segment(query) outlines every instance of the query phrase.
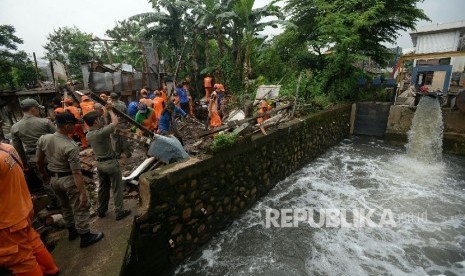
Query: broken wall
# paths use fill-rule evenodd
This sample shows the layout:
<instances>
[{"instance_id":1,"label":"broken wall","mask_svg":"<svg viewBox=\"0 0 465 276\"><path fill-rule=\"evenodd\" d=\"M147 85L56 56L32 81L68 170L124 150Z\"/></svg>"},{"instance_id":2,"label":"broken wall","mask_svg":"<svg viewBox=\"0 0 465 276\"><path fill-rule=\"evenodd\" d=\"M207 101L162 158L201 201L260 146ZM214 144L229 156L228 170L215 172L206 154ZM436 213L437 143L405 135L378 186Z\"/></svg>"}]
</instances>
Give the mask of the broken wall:
<instances>
[{"instance_id":1,"label":"broken wall","mask_svg":"<svg viewBox=\"0 0 465 276\"><path fill-rule=\"evenodd\" d=\"M143 209L148 209L148 218L142 223L135 223L127 253L127 262L123 268L123 275L158 275L168 268L178 263L205 243L214 235L225 228L247 210L260 198L264 196L279 182L317 157L349 135L351 105L345 105L321 113L281 124L278 130L270 131L268 135L255 135L229 149L202 160L191 158L184 162L177 163L143 174L139 181Z\"/></svg>"}]
</instances>

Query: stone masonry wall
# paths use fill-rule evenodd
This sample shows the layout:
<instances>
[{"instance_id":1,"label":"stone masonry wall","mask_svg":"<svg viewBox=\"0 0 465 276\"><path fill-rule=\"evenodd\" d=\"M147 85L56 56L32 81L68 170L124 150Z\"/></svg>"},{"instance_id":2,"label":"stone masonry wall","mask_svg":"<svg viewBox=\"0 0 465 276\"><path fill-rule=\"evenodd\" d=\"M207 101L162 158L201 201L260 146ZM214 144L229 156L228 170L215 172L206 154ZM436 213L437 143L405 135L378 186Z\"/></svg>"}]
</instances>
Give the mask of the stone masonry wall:
<instances>
[{"instance_id":1,"label":"stone masonry wall","mask_svg":"<svg viewBox=\"0 0 465 276\"><path fill-rule=\"evenodd\" d=\"M280 181L323 153L349 135L351 105L346 105L283 124L277 130L271 131L265 136L260 134L241 141L231 148L203 160L193 158L146 173L140 179L142 203L148 209L147 218L141 223L135 223L127 256L128 264L123 269L123 274L142 275L157 275L171 266L180 262L188 255L205 243L214 235L224 229L262 197ZM144 190L149 191L150 196L142 196Z\"/></svg>"}]
</instances>

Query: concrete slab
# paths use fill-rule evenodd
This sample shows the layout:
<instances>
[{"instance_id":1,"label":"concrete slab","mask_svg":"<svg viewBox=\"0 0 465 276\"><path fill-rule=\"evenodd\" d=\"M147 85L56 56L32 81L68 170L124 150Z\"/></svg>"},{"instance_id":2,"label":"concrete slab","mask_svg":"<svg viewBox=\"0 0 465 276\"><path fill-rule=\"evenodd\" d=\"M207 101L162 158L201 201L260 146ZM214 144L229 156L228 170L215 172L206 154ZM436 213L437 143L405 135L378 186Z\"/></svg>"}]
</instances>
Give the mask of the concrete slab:
<instances>
[{"instance_id":1,"label":"concrete slab","mask_svg":"<svg viewBox=\"0 0 465 276\"><path fill-rule=\"evenodd\" d=\"M88 276L101 275L99 276L110 275L119 275L123 262L130 236L133 218L137 213L138 199L124 199L125 208L132 210L132 214L124 219L119 221L115 220L114 210L110 205L110 210L105 218L100 218L96 217L92 218L91 229L94 231L103 231L105 236L102 241L83 249L79 246L80 242L79 238L71 242L67 240L68 231L63 231L62 237L57 246L52 253L59 268L61 276L73 276L77 275Z\"/></svg>"}]
</instances>

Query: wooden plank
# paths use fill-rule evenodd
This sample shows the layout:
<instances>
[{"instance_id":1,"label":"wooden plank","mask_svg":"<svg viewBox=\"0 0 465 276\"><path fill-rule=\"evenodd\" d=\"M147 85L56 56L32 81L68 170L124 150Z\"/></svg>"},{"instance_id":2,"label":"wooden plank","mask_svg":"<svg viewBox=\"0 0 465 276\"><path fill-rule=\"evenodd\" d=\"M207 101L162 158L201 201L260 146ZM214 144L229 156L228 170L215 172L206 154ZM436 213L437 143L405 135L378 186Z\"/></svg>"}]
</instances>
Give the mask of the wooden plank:
<instances>
[{"instance_id":1,"label":"wooden plank","mask_svg":"<svg viewBox=\"0 0 465 276\"><path fill-rule=\"evenodd\" d=\"M199 138L207 136L221 131L230 129L241 125L257 119L258 118L268 115L272 115L282 110L288 109L293 106L293 104L289 104L287 105L281 106L270 111L265 113L256 115L250 118L248 118L241 120L228 122L228 124L213 129L200 134Z\"/></svg>"}]
</instances>

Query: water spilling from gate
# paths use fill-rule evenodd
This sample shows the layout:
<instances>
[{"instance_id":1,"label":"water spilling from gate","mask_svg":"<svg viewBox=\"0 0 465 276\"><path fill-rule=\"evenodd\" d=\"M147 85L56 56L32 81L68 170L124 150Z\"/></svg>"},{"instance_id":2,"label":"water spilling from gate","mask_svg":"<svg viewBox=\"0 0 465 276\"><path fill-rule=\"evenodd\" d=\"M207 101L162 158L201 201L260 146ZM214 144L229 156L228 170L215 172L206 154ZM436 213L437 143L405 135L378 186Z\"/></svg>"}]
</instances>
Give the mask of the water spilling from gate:
<instances>
[{"instance_id":1,"label":"water spilling from gate","mask_svg":"<svg viewBox=\"0 0 465 276\"><path fill-rule=\"evenodd\" d=\"M281 182L266 196L227 229L215 237L199 251L186 260L176 268L176 275L440 275L465 275L465 158L448 155L441 156L435 147L441 143L429 135L443 135L419 125L417 129L412 129L407 154L400 148L389 146L374 138L356 137L344 140L340 144ZM314 227L305 222L300 222L297 227L266 227L266 210L279 210L288 209L339 210L373 210L372 221L379 222L384 210L391 210L396 226L385 225L376 227ZM434 116L430 109L427 113L420 105L418 109L418 120ZM424 98L423 106L435 106L434 102ZM434 148L432 153L422 154L430 147ZM422 145L417 139L426 140Z\"/></svg>"},{"instance_id":2,"label":"water spilling from gate","mask_svg":"<svg viewBox=\"0 0 465 276\"><path fill-rule=\"evenodd\" d=\"M426 96L421 98L412 121L412 126L408 134L407 154L420 160L428 163L440 161L442 157L443 124L442 113L438 99Z\"/></svg>"}]
</instances>

